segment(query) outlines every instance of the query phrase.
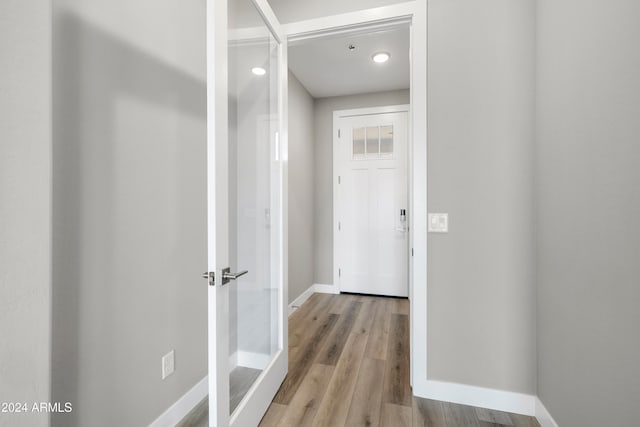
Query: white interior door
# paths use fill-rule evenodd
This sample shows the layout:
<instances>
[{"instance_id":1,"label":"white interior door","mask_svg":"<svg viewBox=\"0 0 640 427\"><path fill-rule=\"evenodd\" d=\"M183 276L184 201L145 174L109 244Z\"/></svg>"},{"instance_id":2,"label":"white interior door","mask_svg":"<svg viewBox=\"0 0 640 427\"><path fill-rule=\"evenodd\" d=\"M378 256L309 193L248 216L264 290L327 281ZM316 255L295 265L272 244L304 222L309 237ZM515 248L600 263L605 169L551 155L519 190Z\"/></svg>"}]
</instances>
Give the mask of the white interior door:
<instances>
[{"instance_id":1,"label":"white interior door","mask_svg":"<svg viewBox=\"0 0 640 427\"><path fill-rule=\"evenodd\" d=\"M348 292L408 297L408 175L407 171L408 123L408 107L387 107L385 112L336 112L336 140L334 147L334 157L335 223L334 266L340 291Z\"/></svg>"},{"instance_id":2,"label":"white interior door","mask_svg":"<svg viewBox=\"0 0 640 427\"><path fill-rule=\"evenodd\" d=\"M266 0L208 0L207 21L208 179L209 373L209 425L214 426L253 426L258 424L286 375L288 361L286 301L286 232L286 193L287 171L286 156L287 79L286 38Z\"/></svg>"}]
</instances>

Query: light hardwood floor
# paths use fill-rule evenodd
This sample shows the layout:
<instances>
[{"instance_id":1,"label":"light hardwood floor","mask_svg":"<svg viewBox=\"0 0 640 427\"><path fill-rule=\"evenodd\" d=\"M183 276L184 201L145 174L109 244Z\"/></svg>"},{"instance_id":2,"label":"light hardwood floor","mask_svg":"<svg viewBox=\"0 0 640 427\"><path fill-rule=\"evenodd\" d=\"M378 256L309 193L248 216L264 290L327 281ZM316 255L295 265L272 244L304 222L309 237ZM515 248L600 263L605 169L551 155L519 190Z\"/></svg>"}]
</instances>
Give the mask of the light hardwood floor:
<instances>
[{"instance_id":1,"label":"light hardwood floor","mask_svg":"<svg viewBox=\"0 0 640 427\"><path fill-rule=\"evenodd\" d=\"M282 426L326 426L330 427L373 426L393 427L412 426L447 427L484 427L495 426L540 427L536 420L530 417L413 397L409 383L409 306L407 300L401 299L353 295L315 294L289 318L289 373L261 422L261 427Z\"/></svg>"},{"instance_id":2,"label":"light hardwood floor","mask_svg":"<svg viewBox=\"0 0 640 427\"><path fill-rule=\"evenodd\" d=\"M539 427L537 421L531 417L413 397L409 383L409 305L407 300L401 299L352 295L313 294L306 303L289 317L289 372L260 424L261 427L285 426L290 427L308 426L349 427L355 426L406 427L424 426L433 427ZM206 427L208 420L206 399L181 423L179 427Z\"/></svg>"}]
</instances>

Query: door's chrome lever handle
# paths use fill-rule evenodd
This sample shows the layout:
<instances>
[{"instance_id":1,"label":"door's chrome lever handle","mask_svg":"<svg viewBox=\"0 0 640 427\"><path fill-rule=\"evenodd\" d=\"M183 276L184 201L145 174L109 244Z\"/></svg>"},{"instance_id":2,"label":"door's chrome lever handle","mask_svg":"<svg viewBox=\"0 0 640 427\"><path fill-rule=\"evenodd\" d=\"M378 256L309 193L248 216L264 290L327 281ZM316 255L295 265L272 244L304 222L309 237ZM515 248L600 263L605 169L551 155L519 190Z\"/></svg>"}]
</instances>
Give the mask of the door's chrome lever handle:
<instances>
[{"instance_id":1,"label":"door's chrome lever handle","mask_svg":"<svg viewBox=\"0 0 640 427\"><path fill-rule=\"evenodd\" d=\"M229 281L238 279L240 277L248 273L248 270L240 271L242 272L232 273L230 272L230 268L226 268L222 270L222 285L227 284Z\"/></svg>"}]
</instances>

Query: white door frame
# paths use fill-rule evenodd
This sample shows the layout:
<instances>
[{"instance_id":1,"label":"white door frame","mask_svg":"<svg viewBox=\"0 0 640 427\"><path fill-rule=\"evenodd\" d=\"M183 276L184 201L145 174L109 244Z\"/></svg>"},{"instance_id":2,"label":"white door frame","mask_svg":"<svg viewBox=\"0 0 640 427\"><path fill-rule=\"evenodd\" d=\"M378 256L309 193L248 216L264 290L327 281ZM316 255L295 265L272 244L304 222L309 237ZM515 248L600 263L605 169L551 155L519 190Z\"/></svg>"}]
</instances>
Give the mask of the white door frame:
<instances>
[{"instance_id":1,"label":"white door frame","mask_svg":"<svg viewBox=\"0 0 640 427\"><path fill-rule=\"evenodd\" d=\"M411 146L411 134L410 105L391 105L387 106L383 106L343 110L334 110L333 115L333 184L333 231L334 235L333 244L333 264L334 268L333 277L333 284L336 293L341 293L340 282L340 276L336 267L340 262L339 258L342 252L339 248L343 241L337 239L339 228L339 222L336 215L337 208L339 203L338 190L338 176L340 172L336 166L341 163L339 146L340 142L339 127L339 119L357 116L374 115L390 113L399 113L404 112L408 113L407 132L408 139L407 142L407 192L409 205L407 208L409 220L412 218L410 194L411 183L410 172ZM409 227L408 251L407 255L408 271L411 269L410 263L411 263L410 251L411 245L411 227ZM410 274L406 277L410 282ZM411 289L409 289L410 295L411 297Z\"/></svg>"},{"instance_id":2,"label":"white door frame","mask_svg":"<svg viewBox=\"0 0 640 427\"><path fill-rule=\"evenodd\" d=\"M410 140L409 149L410 156L409 169L410 182L409 203L409 238L413 254L410 258L409 287L410 304L411 370L411 380L414 395L428 397L427 364L427 169L427 0L416 0L377 8L302 21L284 25L284 29L290 42L339 34L352 34L360 32L369 32L373 29L410 24L410 99L409 136Z\"/></svg>"},{"instance_id":3,"label":"white door frame","mask_svg":"<svg viewBox=\"0 0 640 427\"><path fill-rule=\"evenodd\" d=\"M208 355L209 409L209 425L219 427L234 425L240 426L258 424L280 384L269 384L269 390L258 386L265 378L267 371L274 369L282 373L283 379L288 365L288 332L287 328L288 272L288 95L287 35L266 0L251 0L256 6L274 37L281 45L278 57L280 86L278 111L280 118L280 130L276 143L281 161L282 186L281 191L281 219L282 241L280 246L282 285L278 308L280 343L280 351L247 392L247 398L242 401L232 417L229 413L229 386L227 377L219 378L217 373L229 371L228 318L228 286L220 286L221 269L229 265L228 248L228 190L216 183L227 182L228 168L228 116L227 1L206 0L207 112L207 205L208 271L215 272L216 284L208 289L208 324L209 330ZM241 411L247 405L257 411ZM211 337L225 337L217 340Z\"/></svg>"}]
</instances>

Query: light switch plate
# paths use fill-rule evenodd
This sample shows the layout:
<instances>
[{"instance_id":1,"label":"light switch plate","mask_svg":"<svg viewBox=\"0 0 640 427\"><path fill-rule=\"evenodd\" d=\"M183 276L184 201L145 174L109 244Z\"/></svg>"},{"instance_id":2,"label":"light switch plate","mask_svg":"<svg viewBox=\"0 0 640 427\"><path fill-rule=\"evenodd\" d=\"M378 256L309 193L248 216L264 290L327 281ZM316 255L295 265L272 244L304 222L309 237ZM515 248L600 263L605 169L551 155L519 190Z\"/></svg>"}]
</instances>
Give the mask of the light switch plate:
<instances>
[{"instance_id":1,"label":"light switch plate","mask_svg":"<svg viewBox=\"0 0 640 427\"><path fill-rule=\"evenodd\" d=\"M448 213L428 213L428 232L435 233L448 233Z\"/></svg>"}]
</instances>

